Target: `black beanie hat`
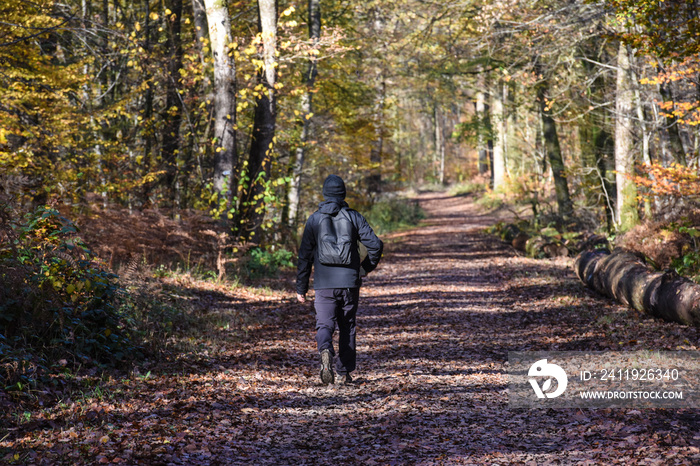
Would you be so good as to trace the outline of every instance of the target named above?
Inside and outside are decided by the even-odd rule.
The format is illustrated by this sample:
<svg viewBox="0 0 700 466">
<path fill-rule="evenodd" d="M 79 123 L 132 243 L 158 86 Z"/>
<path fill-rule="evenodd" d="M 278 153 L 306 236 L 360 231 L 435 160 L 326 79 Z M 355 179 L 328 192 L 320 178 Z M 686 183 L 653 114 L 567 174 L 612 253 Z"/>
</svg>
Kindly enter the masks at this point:
<svg viewBox="0 0 700 466">
<path fill-rule="evenodd" d="M 329 175 L 325 180 L 323 184 L 323 191 L 322 191 L 324 198 L 345 199 L 346 195 L 346 188 L 342 178 L 336 175 Z"/>
</svg>

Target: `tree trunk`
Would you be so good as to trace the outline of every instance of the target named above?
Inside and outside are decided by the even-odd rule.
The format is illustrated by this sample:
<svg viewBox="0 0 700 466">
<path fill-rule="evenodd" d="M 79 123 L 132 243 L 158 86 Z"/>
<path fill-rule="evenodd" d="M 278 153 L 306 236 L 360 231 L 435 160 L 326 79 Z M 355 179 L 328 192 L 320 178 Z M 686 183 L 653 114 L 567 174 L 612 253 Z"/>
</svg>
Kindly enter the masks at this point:
<svg viewBox="0 0 700 466">
<path fill-rule="evenodd" d="M 495 132 L 493 155 L 492 183 L 494 191 L 498 191 L 504 188 L 506 173 L 506 166 L 505 155 L 507 134 L 505 125 L 506 125 L 504 102 L 504 88 L 505 84 L 501 81 L 499 81 L 495 90 L 492 94 L 493 121 Z"/>
<path fill-rule="evenodd" d="M 165 19 L 169 25 L 168 38 L 168 50 L 171 54 L 168 61 L 168 79 L 166 85 L 166 102 L 164 115 L 163 140 L 161 146 L 161 159 L 165 165 L 167 187 L 170 191 L 171 203 L 174 207 L 179 198 L 177 190 L 178 162 L 180 150 L 180 126 L 182 122 L 182 101 L 179 93 L 180 87 L 180 71 L 182 67 L 183 53 L 180 34 L 181 30 L 181 19 L 183 7 L 182 0 L 169 0 L 168 7 L 173 13 Z"/>
<path fill-rule="evenodd" d="M 153 125 L 153 87 L 150 82 L 151 76 L 146 66 L 142 81 L 149 84 L 145 92 L 143 112 L 142 133 L 144 147 L 142 161 L 143 169 L 141 174 L 144 180 L 149 177 L 152 167 Z M 150 0 L 144 0 L 145 12 L 144 43 L 144 53 L 146 57 L 150 57 L 151 51 Z M 151 182 L 144 182 L 142 186 L 142 205 L 146 205 L 149 200 L 151 188 Z"/>
<path fill-rule="evenodd" d="M 619 48 L 617 72 L 616 103 L 615 146 L 615 160 L 617 195 L 616 222 L 619 231 L 627 231 L 638 223 L 639 217 L 637 206 L 637 190 L 634 181 L 630 178 L 634 173 L 634 156 L 633 123 L 632 116 L 634 96 L 634 90 L 631 82 L 628 50 L 626 45 L 621 43 Z"/>
<path fill-rule="evenodd" d="M 297 221 L 300 199 L 300 193 L 301 179 L 306 153 L 306 146 L 310 136 L 311 115 L 313 114 L 313 89 L 318 71 L 317 70 L 317 60 L 315 55 L 310 55 L 307 71 L 304 77 L 306 92 L 302 98 L 301 107 L 302 129 L 299 144 L 295 152 L 295 159 L 292 171 L 292 178 L 288 198 L 288 225 L 293 226 Z M 321 9 L 320 0 L 308 0 L 308 10 L 309 35 L 313 44 L 316 45 L 320 39 L 321 23 Z"/>
<path fill-rule="evenodd" d="M 687 166 L 687 162 L 686 155 L 678 127 L 677 118 L 667 111 L 665 117 L 666 126 L 671 148 L 671 155 L 677 163 L 683 166 Z M 658 89 L 663 101 L 668 102 L 672 102 L 674 97 L 670 88 L 671 83 L 668 86 L 664 84 L 659 84 Z M 659 68 L 659 74 L 661 71 Z"/>
<path fill-rule="evenodd" d="M 475 108 L 476 117 L 478 122 L 477 135 L 478 167 L 478 172 L 482 175 L 490 171 L 488 142 L 490 131 L 489 106 L 487 102 L 488 97 L 486 73 L 481 71 L 478 76 L 478 89 L 476 97 Z"/>
<path fill-rule="evenodd" d="M 264 196 L 266 186 L 270 176 L 276 120 L 276 96 L 275 92 L 276 74 L 275 61 L 277 33 L 277 23 L 276 4 L 275 0 L 259 0 L 259 26 L 263 41 L 263 65 L 258 74 L 258 81 L 263 90 L 257 100 L 254 116 L 251 144 L 247 168 L 249 175 L 248 186 L 244 186 L 241 208 L 241 217 L 239 233 L 242 239 L 259 243 L 262 230 L 266 206 Z"/>
<path fill-rule="evenodd" d="M 637 118 L 639 120 L 642 134 L 642 159 L 646 167 L 651 167 L 650 140 L 651 135 L 647 128 L 647 120 L 642 101 L 639 86 L 635 86 L 635 99 Z M 651 220 L 652 216 L 651 202 L 648 197 L 644 201 L 644 216 L 646 220 Z"/>
<path fill-rule="evenodd" d="M 609 169 L 613 166 L 611 162 L 614 151 L 614 142 L 609 130 L 609 111 L 598 108 L 587 112 L 583 116 L 583 122 L 579 126 L 579 136 L 581 144 L 582 161 L 586 169 L 584 187 L 586 195 L 587 204 L 601 206 L 604 210 L 607 229 L 613 232 L 615 225 L 613 214 L 616 195 L 614 183 L 610 181 Z M 588 59 L 583 59 L 581 63 L 585 70 L 587 75 L 596 77 L 586 91 L 590 102 L 602 101 L 606 99 L 606 90 L 609 86 L 604 74 L 598 74 L 596 66 Z M 580 52 L 582 56 L 597 60 L 606 48 L 598 40 L 594 40 L 586 45 L 581 46 Z"/>
<path fill-rule="evenodd" d="M 214 189 L 220 199 L 226 199 L 226 203 L 231 206 L 233 193 L 237 191 L 233 184 L 234 175 L 233 170 L 237 162 L 236 143 L 236 96 L 235 63 L 229 55 L 229 46 L 232 42 L 230 19 L 227 0 L 204 0 L 206 9 L 210 43 L 214 65 L 214 99 L 213 103 L 215 148 L 213 181 Z"/>
<path fill-rule="evenodd" d="M 608 173 L 608 165 L 612 166 L 611 154 L 614 154 L 614 146 L 612 138 L 609 132 L 601 126 L 596 133 L 594 142 L 595 146 L 596 162 L 596 170 L 599 175 L 601 187 L 604 197 L 604 207 L 608 231 L 613 231 L 615 223 L 614 220 L 614 210 L 613 206 L 616 201 L 616 185 L 612 183 Z"/>
<path fill-rule="evenodd" d="M 505 114 L 506 121 L 505 125 L 506 135 L 505 149 L 504 154 L 505 154 L 506 174 L 517 173 L 517 164 L 522 158 L 518 141 L 522 137 L 516 133 L 518 128 L 517 113 L 517 107 L 515 101 L 515 82 L 511 80 L 504 85 L 504 92 Z"/>
<path fill-rule="evenodd" d="M 382 177 L 381 176 L 381 166 L 383 155 L 384 129 L 384 104 L 386 96 L 386 84 L 383 71 L 379 76 L 379 80 L 378 99 L 375 110 L 375 140 L 372 145 L 370 153 L 370 173 L 367 179 L 367 192 L 372 200 L 376 194 L 381 192 Z"/>
<path fill-rule="evenodd" d="M 441 114 L 439 105 L 436 102 L 434 109 L 435 156 L 434 157 L 437 171 L 436 176 L 440 184 L 444 184 L 444 162 L 445 146 L 443 128 L 443 122 L 444 116 Z"/>
<path fill-rule="evenodd" d="M 195 38 L 197 43 L 197 47 L 200 52 L 200 60 L 204 69 L 206 66 L 206 58 L 202 52 L 203 46 L 208 37 L 208 28 L 207 15 L 204 0 L 192 0 L 193 17 Z"/>
<path fill-rule="evenodd" d="M 211 88 L 211 84 L 206 57 L 204 51 L 204 46 L 208 38 L 208 26 L 206 10 L 203 0 L 192 0 L 193 17 L 195 37 L 202 67 L 202 72 L 201 97 L 206 96 L 205 102 L 208 100 L 213 101 L 214 97 Z"/>
<path fill-rule="evenodd" d="M 548 83 L 546 79 L 537 86 L 537 97 L 539 105 L 543 128 L 544 148 L 551 167 L 554 183 L 559 215 L 564 218 L 570 218 L 573 213 L 573 209 L 568 186 L 568 182 L 565 174 L 565 170 L 555 122 L 551 115 L 551 110 L 546 98 L 548 90 Z"/>
<path fill-rule="evenodd" d="M 688 325 L 700 326 L 700 285 L 693 282 L 670 271 L 665 273 L 651 271 L 640 257 L 624 249 L 616 249 L 611 253 L 606 250 L 584 251 L 577 256 L 574 265 L 575 272 L 581 281 L 596 292 L 615 299 L 624 304 L 659 318 Z"/>
</svg>

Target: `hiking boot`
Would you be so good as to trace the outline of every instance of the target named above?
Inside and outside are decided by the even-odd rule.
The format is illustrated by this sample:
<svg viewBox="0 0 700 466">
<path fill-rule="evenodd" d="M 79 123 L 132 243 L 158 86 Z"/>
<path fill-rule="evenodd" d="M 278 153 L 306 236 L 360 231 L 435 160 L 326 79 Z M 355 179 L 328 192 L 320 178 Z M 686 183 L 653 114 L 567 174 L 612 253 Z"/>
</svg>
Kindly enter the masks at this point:
<svg viewBox="0 0 700 466">
<path fill-rule="evenodd" d="M 332 364 L 333 358 L 331 353 L 329 349 L 325 349 L 320 352 L 321 360 L 321 370 L 320 375 L 322 383 L 326 384 L 326 385 L 334 383 L 334 373 L 332 369 Z"/>
<path fill-rule="evenodd" d="M 351 384 L 353 380 L 349 373 L 343 374 L 338 373 L 339 378 L 336 384 L 342 385 L 346 385 Z"/>
</svg>

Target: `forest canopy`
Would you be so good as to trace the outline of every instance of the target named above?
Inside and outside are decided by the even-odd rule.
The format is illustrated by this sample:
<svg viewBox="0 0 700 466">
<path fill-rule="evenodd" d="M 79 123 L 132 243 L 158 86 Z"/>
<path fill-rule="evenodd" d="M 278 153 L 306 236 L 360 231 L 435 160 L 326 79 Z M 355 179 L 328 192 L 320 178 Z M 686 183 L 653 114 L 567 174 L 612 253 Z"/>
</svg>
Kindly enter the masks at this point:
<svg viewBox="0 0 700 466">
<path fill-rule="evenodd" d="M 276 232 L 294 231 L 319 199 L 319 183 L 330 172 L 342 173 L 359 203 L 366 206 L 388 192 L 424 185 L 480 181 L 496 192 L 507 193 L 531 204 L 535 214 L 584 219 L 590 227 L 624 232 L 642 220 L 674 219 L 696 209 L 698 188 L 698 12 L 696 2 L 630 1 L 473 1 L 425 2 L 412 0 L 352 2 L 311 0 L 304 2 L 177 0 L 36 1 L 8 0 L 0 7 L 4 20 L 0 26 L 0 163 L 7 190 L 28 208 L 51 201 L 77 209 L 117 206 L 133 210 L 155 207 L 174 213 L 193 208 L 224 220 L 238 240 L 269 244 Z"/>
</svg>

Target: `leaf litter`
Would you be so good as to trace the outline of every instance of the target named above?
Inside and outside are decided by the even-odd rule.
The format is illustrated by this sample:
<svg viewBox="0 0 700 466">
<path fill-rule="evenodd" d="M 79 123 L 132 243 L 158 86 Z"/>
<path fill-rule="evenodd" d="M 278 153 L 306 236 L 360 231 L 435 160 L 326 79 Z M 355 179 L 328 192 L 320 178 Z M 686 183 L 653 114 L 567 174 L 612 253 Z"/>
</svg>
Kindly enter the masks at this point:
<svg viewBox="0 0 700 466">
<path fill-rule="evenodd" d="M 75 400 L 65 399 L 48 407 L 26 407 L 29 421 L 6 409 L 0 431 L 0 461 L 10 464 L 213 464 L 492 464 L 698 464 L 700 460 L 700 418 L 694 409 L 523 410 L 507 407 L 507 351 L 552 350 L 562 351 L 664 349 L 698 350 L 698 329 L 654 320 L 597 296 L 578 283 L 571 269 L 571 259 L 538 260 L 526 258 L 483 230 L 497 220 L 497 213 L 484 213 L 469 196 L 450 197 L 430 192 L 419 197 L 430 217 L 417 229 L 387 235 L 384 261 L 363 286 L 358 321 L 358 366 L 353 384 L 324 386 L 320 383 L 312 307 L 293 301 L 293 276 L 284 277 L 286 291 L 242 292 L 237 289 L 217 290 L 216 307 L 244 306 L 260 318 L 247 324 L 246 338 L 159 361 L 140 372 L 103 381 L 101 394 L 92 393 Z"/>
</svg>

